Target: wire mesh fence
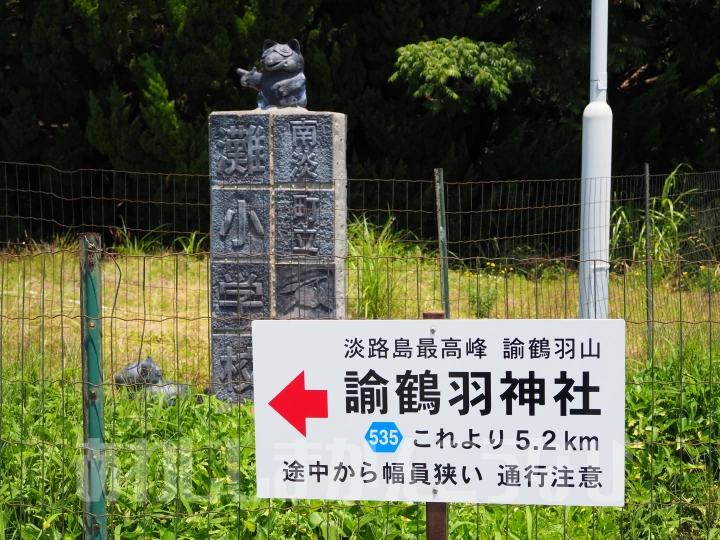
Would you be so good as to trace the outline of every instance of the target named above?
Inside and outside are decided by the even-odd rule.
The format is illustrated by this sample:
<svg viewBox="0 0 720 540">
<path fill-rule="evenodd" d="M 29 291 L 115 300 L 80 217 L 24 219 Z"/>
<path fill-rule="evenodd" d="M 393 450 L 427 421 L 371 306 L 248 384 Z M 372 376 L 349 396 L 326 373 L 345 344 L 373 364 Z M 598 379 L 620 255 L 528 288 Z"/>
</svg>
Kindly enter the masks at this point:
<svg viewBox="0 0 720 540">
<path fill-rule="evenodd" d="M 108 529 L 115 538 L 420 538 L 426 536 L 424 504 L 255 499 L 253 403 L 233 407 L 212 396 L 210 280 L 210 201 L 208 177 L 97 171 L 62 172 L 45 166 L 4 163 L 0 166 L 0 419 L 0 538 L 74 538 L 83 535 L 83 474 L 86 466 L 83 427 L 81 302 L 78 235 L 95 230 L 103 237 L 102 302 Z M 449 504 L 449 535 L 466 538 L 716 538 L 720 527 L 718 403 L 714 362 L 718 311 L 713 302 L 720 287 L 718 196 L 720 173 L 677 172 L 649 177 L 639 176 L 613 178 L 610 250 L 610 316 L 627 320 L 626 455 L 626 504 L 625 508 L 552 507 Z M 578 250 L 581 183 L 578 179 L 445 184 L 449 264 L 449 304 L 452 318 L 576 318 L 578 302 Z M 433 180 L 348 180 L 347 317 L 360 319 L 421 318 L 423 311 L 442 309 L 442 289 Z M 126 366 L 151 356 L 163 372 L 148 386 L 115 385 L 114 377 Z"/>
</svg>

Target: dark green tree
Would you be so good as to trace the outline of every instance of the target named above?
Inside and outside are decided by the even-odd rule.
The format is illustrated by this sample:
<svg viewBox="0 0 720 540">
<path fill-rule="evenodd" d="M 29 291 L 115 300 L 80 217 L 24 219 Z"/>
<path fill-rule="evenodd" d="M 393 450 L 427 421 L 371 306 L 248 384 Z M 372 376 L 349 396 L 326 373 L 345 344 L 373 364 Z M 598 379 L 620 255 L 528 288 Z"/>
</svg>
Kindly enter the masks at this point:
<svg viewBox="0 0 720 540">
<path fill-rule="evenodd" d="M 53 164 L 61 168 L 91 167 L 164 172 L 207 172 L 207 115 L 214 110 L 255 108 L 254 93 L 240 88 L 234 68 L 258 63 L 262 40 L 298 38 L 304 46 L 310 107 L 349 114 L 350 175 L 357 177 L 428 177 L 433 167 L 443 166 L 449 180 L 578 176 L 582 114 L 588 95 L 590 2 L 483 0 L 370 0 L 363 2 L 329 0 L 133 0 L 112 3 L 95 0 L 4 0 L 0 6 L 0 159 Z M 717 131 L 720 84 L 720 3 L 716 0 L 649 0 L 614 0 L 610 7 L 610 102 L 615 115 L 614 174 L 639 173 L 645 160 L 657 171 L 668 170 L 684 160 L 698 169 L 720 168 Z"/>
</svg>

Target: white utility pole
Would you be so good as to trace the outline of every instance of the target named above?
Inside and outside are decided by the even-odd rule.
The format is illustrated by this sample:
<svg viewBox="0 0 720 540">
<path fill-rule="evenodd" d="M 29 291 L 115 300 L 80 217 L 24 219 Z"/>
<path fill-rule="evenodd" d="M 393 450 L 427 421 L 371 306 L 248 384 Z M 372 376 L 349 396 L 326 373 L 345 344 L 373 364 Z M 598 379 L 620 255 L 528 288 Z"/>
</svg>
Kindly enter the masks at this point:
<svg viewBox="0 0 720 540">
<path fill-rule="evenodd" d="M 608 299 L 611 179 L 612 112 L 607 102 L 608 0 L 592 0 L 590 83 L 590 101 L 583 113 L 580 255 L 580 299 L 579 318 L 608 318 Z"/>
</svg>

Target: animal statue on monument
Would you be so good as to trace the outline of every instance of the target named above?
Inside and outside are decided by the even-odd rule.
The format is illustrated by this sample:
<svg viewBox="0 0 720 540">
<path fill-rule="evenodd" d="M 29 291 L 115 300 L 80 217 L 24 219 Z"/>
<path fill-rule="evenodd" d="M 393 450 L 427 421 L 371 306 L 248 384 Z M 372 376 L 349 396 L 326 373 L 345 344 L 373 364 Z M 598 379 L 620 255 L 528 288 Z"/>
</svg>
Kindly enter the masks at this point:
<svg viewBox="0 0 720 540">
<path fill-rule="evenodd" d="M 241 85 L 258 90 L 258 108 L 263 109 L 274 107 L 307 107 L 306 80 L 303 72 L 304 66 L 304 59 L 301 53 L 299 41 L 292 39 L 286 44 L 279 44 L 271 40 L 266 40 L 263 45 L 263 52 L 260 63 L 261 73 L 255 67 L 250 71 L 239 68 L 235 71 L 241 76 Z"/>
</svg>

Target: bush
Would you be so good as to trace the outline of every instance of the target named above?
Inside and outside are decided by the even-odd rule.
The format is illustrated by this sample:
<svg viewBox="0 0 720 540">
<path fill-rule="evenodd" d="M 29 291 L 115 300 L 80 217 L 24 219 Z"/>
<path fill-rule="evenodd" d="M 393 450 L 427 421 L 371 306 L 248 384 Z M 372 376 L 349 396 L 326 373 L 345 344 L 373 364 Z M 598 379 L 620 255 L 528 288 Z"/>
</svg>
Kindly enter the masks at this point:
<svg viewBox="0 0 720 540">
<path fill-rule="evenodd" d="M 488 262 L 485 269 L 480 269 L 476 272 L 466 270 L 462 275 L 467 278 L 465 287 L 472 315 L 478 318 L 489 318 L 495 305 L 500 293 L 500 287 L 506 271 L 500 269 L 496 270 L 497 266 L 494 262 Z"/>
</svg>

